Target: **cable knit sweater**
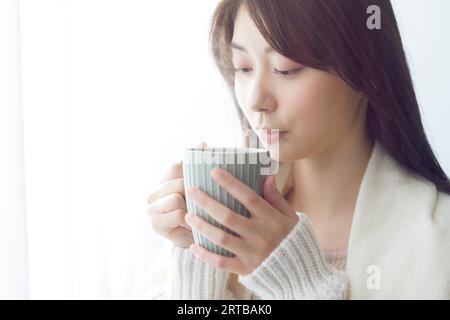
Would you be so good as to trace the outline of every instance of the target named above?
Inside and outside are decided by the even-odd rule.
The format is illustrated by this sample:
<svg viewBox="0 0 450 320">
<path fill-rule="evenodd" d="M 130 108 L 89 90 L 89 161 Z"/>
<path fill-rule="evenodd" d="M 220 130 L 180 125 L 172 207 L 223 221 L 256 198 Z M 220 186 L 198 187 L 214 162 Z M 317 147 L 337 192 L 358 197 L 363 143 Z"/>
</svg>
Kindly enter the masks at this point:
<svg viewBox="0 0 450 320">
<path fill-rule="evenodd" d="M 187 249 L 172 246 L 172 256 L 173 262 L 169 275 L 169 281 L 158 291 L 149 294 L 146 298 L 155 299 L 285 299 L 345 299 L 348 295 L 348 282 L 344 271 L 328 262 L 325 256 L 320 249 L 307 217 L 302 213 L 296 213 L 300 216 L 298 223 L 288 235 L 270 255 L 250 274 L 239 277 L 239 283 L 246 288 L 240 297 L 235 296 L 229 289 L 230 272 L 210 266 L 198 259 Z"/>
</svg>

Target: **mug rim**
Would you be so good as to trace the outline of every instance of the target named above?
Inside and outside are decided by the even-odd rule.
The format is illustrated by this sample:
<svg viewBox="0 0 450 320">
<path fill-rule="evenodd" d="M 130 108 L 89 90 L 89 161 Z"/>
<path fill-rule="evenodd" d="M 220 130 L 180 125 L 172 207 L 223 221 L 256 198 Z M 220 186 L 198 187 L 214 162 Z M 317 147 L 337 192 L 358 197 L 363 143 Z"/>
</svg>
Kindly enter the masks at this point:
<svg viewBox="0 0 450 320">
<path fill-rule="evenodd" d="M 208 147 L 202 148 L 196 147 L 194 148 L 188 148 L 187 147 L 186 152 L 191 153 L 205 153 L 226 154 L 253 154 L 266 153 L 269 151 L 268 150 L 260 148 L 256 148 L 234 147 Z"/>
</svg>

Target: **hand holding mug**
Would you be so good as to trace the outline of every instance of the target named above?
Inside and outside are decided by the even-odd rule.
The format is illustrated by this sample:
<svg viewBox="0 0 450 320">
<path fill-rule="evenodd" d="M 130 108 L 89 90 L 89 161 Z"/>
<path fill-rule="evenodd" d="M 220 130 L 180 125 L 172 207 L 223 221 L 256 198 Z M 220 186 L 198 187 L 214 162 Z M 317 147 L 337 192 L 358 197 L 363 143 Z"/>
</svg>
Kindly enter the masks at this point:
<svg viewBox="0 0 450 320">
<path fill-rule="evenodd" d="M 147 199 L 148 206 L 147 211 L 151 221 L 151 226 L 153 230 L 173 242 L 177 246 L 187 248 L 194 242 L 191 228 L 186 223 L 184 218 L 187 212 L 185 198 L 185 193 L 182 162 L 172 164 L 160 181 L 160 183 L 150 194 Z M 200 143 L 199 147 L 206 147 L 206 143 Z"/>
<path fill-rule="evenodd" d="M 186 217 L 186 222 L 196 231 L 202 234 L 211 241 L 235 254 L 234 257 L 220 255 L 212 252 L 196 244 L 190 245 L 190 250 L 201 260 L 213 266 L 224 269 L 242 276 L 249 274 L 275 249 L 294 227 L 299 219 L 295 211 L 276 187 L 274 176 L 264 179 L 263 198 L 247 185 L 225 170 L 216 167 L 211 173 L 215 181 L 233 197 L 245 206 L 252 216 L 248 218 L 238 214 L 194 187 L 187 190 L 187 197 L 191 199 L 217 221 L 233 231 L 236 235 L 231 234 L 205 221 L 196 215 L 189 213 Z"/>
</svg>

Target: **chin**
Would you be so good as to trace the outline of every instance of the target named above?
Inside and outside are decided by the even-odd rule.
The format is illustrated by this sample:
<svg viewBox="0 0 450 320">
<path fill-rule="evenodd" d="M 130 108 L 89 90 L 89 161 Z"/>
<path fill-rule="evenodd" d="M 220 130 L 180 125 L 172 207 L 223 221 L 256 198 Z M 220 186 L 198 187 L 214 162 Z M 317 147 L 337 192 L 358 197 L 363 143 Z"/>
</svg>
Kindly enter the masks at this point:
<svg viewBox="0 0 450 320">
<path fill-rule="evenodd" d="M 264 145 L 264 149 L 269 151 L 270 155 L 270 157 L 274 160 L 281 162 L 287 162 L 295 160 L 296 159 L 292 159 L 294 155 L 290 153 L 286 148 L 281 145 L 276 144 L 278 145 Z"/>
</svg>

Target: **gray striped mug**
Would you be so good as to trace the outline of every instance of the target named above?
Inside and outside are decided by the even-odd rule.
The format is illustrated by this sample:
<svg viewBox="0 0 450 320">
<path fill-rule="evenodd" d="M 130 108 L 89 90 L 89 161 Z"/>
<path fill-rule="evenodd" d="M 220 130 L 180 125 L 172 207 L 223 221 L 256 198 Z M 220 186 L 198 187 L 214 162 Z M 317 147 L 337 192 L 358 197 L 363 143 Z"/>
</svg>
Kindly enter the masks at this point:
<svg viewBox="0 0 450 320">
<path fill-rule="evenodd" d="M 189 148 L 185 150 L 183 164 L 183 174 L 185 191 L 194 186 L 229 208 L 236 213 L 244 216 L 250 219 L 250 213 L 240 202 L 235 199 L 212 178 L 211 173 L 212 169 L 218 167 L 226 170 L 238 179 L 250 187 L 258 194 L 262 197 L 262 188 L 265 178 L 269 175 L 273 174 L 271 165 L 274 160 L 270 158 L 269 150 L 254 148 L 232 148 L 224 147 L 220 148 L 206 147 L 204 148 Z M 231 234 L 237 235 L 232 230 L 220 224 L 214 219 L 203 209 L 198 206 L 194 201 L 187 197 L 186 204 L 188 212 L 193 213 L 213 225 Z M 232 257 L 236 255 L 233 253 L 217 245 L 201 234 L 193 230 L 194 243 L 198 245 L 220 255 Z"/>
</svg>

